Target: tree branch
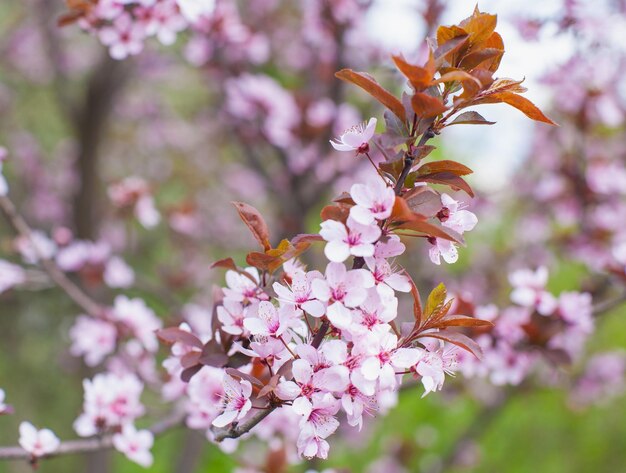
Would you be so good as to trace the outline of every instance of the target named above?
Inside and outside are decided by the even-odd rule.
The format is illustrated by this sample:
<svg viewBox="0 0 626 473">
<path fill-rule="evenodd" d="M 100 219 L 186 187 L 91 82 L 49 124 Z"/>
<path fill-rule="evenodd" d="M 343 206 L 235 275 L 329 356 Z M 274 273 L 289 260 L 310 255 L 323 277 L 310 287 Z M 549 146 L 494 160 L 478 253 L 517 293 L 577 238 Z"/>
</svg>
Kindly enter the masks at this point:
<svg viewBox="0 0 626 473">
<path fill-rule="evenodd" d="M 231 437 L 233 439 L 238 438 L 247 433 L 267 417 L 270 413 L 274 411 L 276 407 L 271 407 L 266 409 L 260 410 L 252 417 L 246 421 L 238 424 L 234 423 L 229 427 L 226 427 L 219 429 L 213 431 L 214 435 L 214 439 L 216 442 L 220 442 Z"/>
<path fill-rule="evenodd" d="M 65 455 L 77 454 L 109 449 L 113 447 L 113 435 L 109 434 L 104 436 L 73 440 L 62 442 L 57 451 L 39 458 L 44 459 L 52 458 Z M 181 425 L 186 415 L 184 411 L 180 410 L 174 410 L 173 412 L 154 424 L 148 429 L 155 437 L 159 436 L 172 429 Z M 32 455 L 19 446 L 11 446 L 9 447 L 0 447 L 0 460 L 28 460 L 32 459 Z"/>
<path fill-rule="evenodd" d="M 624 292 L 619 295 L 611 299 L 607 299 L 598 303 L 594 305 L 593 310 L 593 316 L 597 317 L 601 316 L 615 308 L 619 307 L 621 305 L 626 302 L 626 292 Z"/>
<path fill-rule="evenodd" d="M 63 271 L 58 267 L 54 261 L 46 257 L 38 246 L 32 235 L 33 231 L 24 218 L 20 215 L 12 201 L 6 196 L 0 196 L 0 208 L 5 215 L 8 221 L 17 233 L 28 240 L 33 247 L 38 257 L 39 263 L 56 285 L 64 291 L 73 301 L 90 315 L 96 317 L 101 317 L 103 313 L 103 309 L 101 305 L 96 302 L 90 297 L 79 287 L 67 277 Z"/>
</svg>

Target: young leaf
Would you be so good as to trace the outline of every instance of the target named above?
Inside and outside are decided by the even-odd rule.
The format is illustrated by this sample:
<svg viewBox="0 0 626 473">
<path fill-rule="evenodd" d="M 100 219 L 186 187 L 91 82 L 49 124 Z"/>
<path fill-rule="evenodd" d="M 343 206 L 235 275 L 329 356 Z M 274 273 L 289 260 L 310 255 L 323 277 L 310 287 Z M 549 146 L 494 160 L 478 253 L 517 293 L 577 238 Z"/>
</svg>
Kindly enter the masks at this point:
<svg viewBox="0 0 626 473">
<path fill-rule="evenodd" d="M 465 246 L 465 241 L 461 235 L 449 228 L 430 223 L 423 218 L 402 223 L 395 228 L 405 230 L 410 230 L 424 234 L 428 236 L 449 240 Z"/>
<path fill-rule="evenodd" d="M 431 118 L 441 114 L 447 110 L 447 108 L 440 99 L 421 92 L 417 92 L 411 97 L 411 102 L 413 110 L 419 118 Z"/>
<path fill-rule="evenodd" d="M 459 332 L 455 332 L 447 330 L 443 330 L 438 332 L 427 332 L 419 335 L 417 338 L 424 338 L 426 337 L 439 339 L 455 345 L 473 354 L 476 358 L 481 359 L 482 357 L 482 349 L 474 340 Z"/>
<path fill-rule="evenodd" d="M 217 268 L 222 268 L 237 271 L 238 269 L 233 259 L 229 257 L 229 258 L 222 259 L 215 262 L 211 264 L 210 268 L 212 269 Z"/>
<path fill-rule="evenodd" d="M 414 303 L 413 304 L 413 309 L 415 322 L 415 326 L 418 327 L 420 326 L 422 322 L 423 314 L 420 295 L 417 287 L 410 275 L 405 270 L 405 274 L 408 278 L 411 285 L 411 294 L 413 298 Z"/>
<path fill-rule="evenodd" d="M 162 341 L 169 344 L 180 343 L 184 345 L 195 347 L 201 349 L 203 348 L 203 344 L 196 336 L 189 332 L 183 330 L 176 327 L 169 327 L 171 328 L 160 329 L 156 331 L 157 337 Z"/>
<path fill-rule="evenodd" d="M 434 327 L 437 328 L 443 328 L 456 326 L 457 327 L 492 327 L 493 325 L 491 322 L 484 320 L 466 316 L 462 315 L 450 315 L 444 317 L 440 319 Z"/>
<path fill-rule="evenodd" d="M 481 124 L 490 125 L 496 123 L 494 122 L 488 121 L 481 115 L 477 112 L 473 111 L 468 111 L 462 113 L 454 118 L 455 119 L 446 126 L 457 124 Z"/>
<path fill-rule="evenodd" d="M 474 193 L 472 189 L 464 179 L 453 173 L 445 171 L 446 172 L 439 172 L 421 176 L 414 176 L 415 182 L 429 182 L 448 186 L 454 189 L 459 189 L 465 191 L 470 197 L 474 197 Z M 408 178 L 406 182 L 411 182 Z"/>
<path fill-rule="evenodd" d="M 271 245 L 269 239 L 269 230 L 263 218 L 257 209 L 247 204 L 240 202 L 232 202 L 238 212 L 241 219 L 248 227 L 257 241 L 258 241 L 265 251 L 271 249 Z"/>
<path fill-rule="evenodd" d="M 457 162 L 449 160 L 441 160 L 424 164 L 418 168 L 415 172 L 418 177 L 441 172 L 448 172 L 460 176 L 471 174 L 473 171 L 469 167 Z"/>
<path fill-rule="evenodd" d="M 425 316 L 426 320 L 427 320 L 437 312 L 444 306 L 445 300 L 447 296 L 447 291 L 445 285 L 441 282 L 436 288 L 432 290 L 427 299 L 426 305 L 424 311 Z"/>
<path fill-rule="evenodd" d="M 395 114 L 401 121 L 405 122 L 405 117 L 404 108 L 400 100 L 385 89 L 366 73 L 356 72 L 350 69 L 343 69 L 334 74 L 335 76 L 340 79 L 354 84 L 362 88 Z"/>
<path fill-rule="evenodd" d="M 407 63 L 401 56 L 394 56 L 392 58 L 396 66 L 404 76 L 408 79 L 410 83 L 416 91 L 421 91 L 430 86 L 435 71 Z"/>
<path fill-rule="evenodd" d="M 501 101 L 514 107 L 521 111 L 528 117 L 534 120 L 546 123 L 552 125 L 556 125 L 556 123 L 549 118 L 536 106 L 529 100 L 522 96 L 511 92 L 505 92 L 500 95 Z"/>
</svg>

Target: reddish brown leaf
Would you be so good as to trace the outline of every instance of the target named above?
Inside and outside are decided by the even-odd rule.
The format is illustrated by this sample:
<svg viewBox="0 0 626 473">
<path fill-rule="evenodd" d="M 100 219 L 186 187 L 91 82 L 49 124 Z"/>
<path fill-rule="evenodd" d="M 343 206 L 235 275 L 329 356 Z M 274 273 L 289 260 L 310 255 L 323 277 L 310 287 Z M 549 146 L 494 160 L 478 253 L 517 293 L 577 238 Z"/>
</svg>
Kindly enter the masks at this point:
<svg viewBox="0 0 626 473">
<path fill-rule="evenodd" d="M 468 111 L 461 114 L 454 118 L 455 119 L 446 126 L 457 124 L 481 124 L 490 125 L 496 122 L 487 121 L 483 116 L 478 113 L 474 111 Z"/>
<path fill-rule="evenodd" d="M 466 181 L 462 178 L 450 172 L 440 172 L 422 176 L 416 176 L 416 182 L 430 182 L 436 184 L 440 184 L 448 186 L 454 189 L 459 189 L 465 191 L 469 196 L 474 197 L 474 192 Z"/>
<path fill-rule="evenodd" d="M 344 223 L 346 222 L 349 215 L 349 208 L 345 206 L 327 205 L 322 210 L 320 214 L 322 221 L 331 220 L 335 220 Z"/>
<path fill-rule="evenodd" d="M 392 161 L 384 162 L 379 165 L 380 169 L 391 176 L 396 180 L 398 179 L 401 173 L 404 166 L 404 158 L 402 157 Z"/>
<path fill-rule="evenodd" d="M 234 377 L 245 380 L 249 381 L 253 385 L 261 387 L 263 386 L 263 383 L 257 378 L 251 375 L 231 367 L 225 368 L 225 372 L 232 377 Z"/>
<path fill-rule="evenodd" d="M 222 268 L 237 271 L 238 269 L 233 259 L 229 257 L 229 258 L 222 259 L 215 262 L 210 266 L 211 269 L 218 268 Z"/>
<path fill-rule="evenodd" d="M 441 114 L 447 110 L 447 108 L 443 103 L 440 98 L 433 97 L 421 92 L 416 92 L 411 98 L 411 104 L 414 111 L 420 118 L 431 118 Z"/>
<path fill-rule="evenodd" d="M 453 344 L 473 354 L 478 359 L 482 358 L 482 349 L 474 340 L 459 332 L 455 332 L 447 330 L 436 332 L 428 332 L 420 335 L 416 338 L 436 338 Z"/>
<path fill-rule="evenodd" d="M 418 327 L 420 326 L 422 322 L 423 314 L 420 295 L 417 287 L 410 275 L 405 270 L 405 274 L 408 278 L 410 282 L 411 286 L 411 294 L 413 298 L 414 303 L 413 304 L 413 309 L 415 322 L 415 326 Z"/>
<path fill-rule="evenodd" d="M 272 248 L 269 239 L 269 230 L 263 218 L 256 208 L 241 202 L 232 202 L 238 212 L 240 217 L 250 230 L 255 238 L 266 251 Z"/>
<path fill-rule="evenodd" d="M 494 48 L 484 48 L 470 53 L 463 58 L 459 66 L 467 70 L 471 70 L 479 66 L 489 60 L 491 65 L 497 57 L 498 61 L 503 55 L 504 51 Z"/>
<path fill-rule="evenodd" d="M 441 160 L 424 164 L 418 168 L 415 172 L 417 176 L 421 176 L 444 172 L 448 172 L 460 176 L 471 174 L 473 171 L 469 167 L 457 162 L 449 160 Z"/>
<path fill-rule="evenodd" d="M 198 364 L 201 356 L 201 351 L 191 351 L 182 356 L 180 361 L 183 368 L 184 369 L 194 366 Z"/>
<path fill-rule="evenodd" d="M 430 86 L 433 78 L 434 70 L 430 71 L 422 67 L 421 67 L 407 63 L 401 56 L 391 56 L 396 66 L 409 81 L 416 91 L 420 91 L 425 89 Z"/>
<path fill-rule="evenodd" d="M 336 77 L 342 80 L 355 84 L 367 92 L 395 114 L 403 122 L 406 120 L 405 115 L 404 108 L 400 100 L 385 89 L 366 73 L 356 72 L 350 69 L 343 69 L 334 74 Z"/>
<path fill-rule="evenodd" d="M 470 36 L 470 43 L 474 46 L 479 44 L 487 40 L 491 36 L 495 29 L 497 22 L 497 16 L 485 13 L 481 13 L 476 9 L 473 15 L 461 22 L 460 25 Z"/>
<path fill-rule="evenodd" d="M 521 111 L 528 117 L 534 120 L 546 123 L 552 125 L 556 125 L 556 123 L 549 118 L 536 106 L 529 100 L 522 96 L 511 92 L 505 92 L 500 95 L 501 101 L 508 104 Z"/>
<path fill-rule="evenodd" d="M 452 82 L 456 81 L 459 82 L 463 82 L 468 81 L 474 83 L 479 89 L 482 85 L 479 80 L 470 74 L 464 71 L 460 70 L 452 70 L 452 71 L 444 73 L 440 78 L 433 82 L 433 84 Z"/>
<path fill-rule="evenodd" d="M 165 343 L 172 344 L 177 343 L 181 343 L 188 346 L 192 346 L 201 349 L 203 348 L 203 344 L 196 336 L 191 333 L 176 327 L 170 327 L 168 328 L 156 330 L 157 337 Z"/>
<path fill-rule="evenodd" d="M 308 243 L 324 241 L 324 239 L 318 234 L 299 234 L 297 235 L 291 239 L 291 244 L 296 246 L 300 243 Z"/>
<path fill-rule="evenodd" d="M 404 198 L 398 195 L 395 200 L 391 215 L 388 219 L 392 222 L 403 222 L 410 221 L 418 219 L 422 220 L 423 217 L 413 212 Z"/>
<path fill-rule="evenodd" d="M 453 327 L 451 326 L 462 327 L 492 327 L 493 325 L 491 322 L 484 320 L 466 316 L 462 315 L 450 315 L 445 317 L 438 321 L 436 327 L 440 328 Z"/>
<path fill-rule="evenodd" d="M 181 380 L 186 383 L 188 383 L 194 375 L 198 373 L 202 368 L 202 365 L 196 365 L 182 371 L 181 376 Z"/>
<path fill-rule="evenodd" d="M 437 42 L 438 46 L 434 53 L 437 66 L 441 66 L 446 60 L 451 66 L 456 66 L 457 61 L 459 56 L 465 51 L 469 44 L 469 35 L 464 29 L 457 26 L 440 26 L 437 31 Z"/>
<path fill-rule="evenodd" d="M 424 220 L 414 220 L 403 223 L 395 228 L 400 229 L 409 230 L 421 233 L 430 236 L 444 239 L 456 242 L 464 245 L 465 243 L 463 237 L 449 228 L 436 225 Z"/>
</svg>

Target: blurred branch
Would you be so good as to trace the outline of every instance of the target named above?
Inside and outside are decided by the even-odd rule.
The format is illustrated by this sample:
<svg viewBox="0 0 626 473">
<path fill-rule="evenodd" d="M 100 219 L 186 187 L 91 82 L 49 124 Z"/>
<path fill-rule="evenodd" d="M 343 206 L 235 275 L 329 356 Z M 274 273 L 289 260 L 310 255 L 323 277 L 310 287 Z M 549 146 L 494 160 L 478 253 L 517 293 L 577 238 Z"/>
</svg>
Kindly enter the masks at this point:
<svg viewBox="0 0 626 473">
<path fill-rule="evenodd" d="M 69 81 L 64 69 L 64 56 L 59 35 L 59 30 L 56 25 L 57 10 L 55 7 L 57 3 L 49 0 L 39 0 L 35 13 L 38 17 L 39 26 L 45 43 L 46 55 L 51 68 L 54 74 L 52 84 L 55 95 L 60 108 L 63 112 L 70 123 L 73 124 L 76 118 L 76 108 L 69 91 Z"/>
<path fill-rule="evenodd" d="M 593 316 L 597 317 L 601 316 L 615 308 L 616 308 L 625 303 L 626 303 L 626 292 L 625 292 L 613 298 L 607 299 L 596 304 L 593 308 Z"/>
<path fill-rule="evenodd" d="M 90 297 L 79 287 L 67 277 L 54 261 L 46 257 L 38 246 L 32 235 L 33 231 L 23 217 L 20 215 L 12 201 L 7 196 L 0 196 L 0 208 L 15 231 L 21 236 L 29 241 L 38 257 L 39 263 L 56 285 L 64 291 L 69 297 L 73 301 L 90 315 L 97 317 L 102 316 L 103 309 L 100 304 L 96 302 Z"/>
<path fill-rule="evenodd" d="M 76 165 L 79 179 L 79 188 L 74 197 L 74 221 L 77 237 L 81 239 L 93 239 L 95 235 L 99 218 L 97 206 L 100 183 L 98 173 L 100 149 L 108 121 L 117 97 L 130 76 L 131 65 L 130 61 L 117 61 L 111 58 L 108 51 L 104 51 L 101 60 L 92 73 L 87 86 L 86 92 L 81 109 L 77 112 L 74 126 L 79 148 Z"/>
<path fill-rule="evenodd" d="M 44 459 L 73 454 L 86 453 L 113 448 L 113 435 L 105 435 L 105 436 L 74 440 L 62 442 L 58 449 L 53 453 L 40 458 Z M 155 437 L 163 434 L 181 425 L 186 415 L 183 410 L 174 410 L 173 412 L 154 424 L 148 429 Z M 31 454 L 20 447 L 15 446 L 9 447 L 0 447 L 0 460 L 28 460 L 32 459 Z"/>
</svg>

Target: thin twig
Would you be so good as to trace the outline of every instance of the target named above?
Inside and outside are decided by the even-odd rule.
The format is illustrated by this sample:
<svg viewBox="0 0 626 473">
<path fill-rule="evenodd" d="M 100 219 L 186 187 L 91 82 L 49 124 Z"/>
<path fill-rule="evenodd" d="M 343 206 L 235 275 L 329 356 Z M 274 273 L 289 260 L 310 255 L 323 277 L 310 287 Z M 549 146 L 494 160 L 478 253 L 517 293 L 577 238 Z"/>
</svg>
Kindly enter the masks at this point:
<svg viewBox="0 0 626 473">
<path fill-rule="evenodd" d="M 33 231 L 24 218 L 20 215 L 12 201 L 6 196 L 0 196 L 0 208 L 15 231 L 21 236 L 29 241 L 37 255 L 39 263 L 56 285 L 62 289 L 73 301 L 90 315 L 96 317 L 102 316 L 103 312 L 102 306 L 96 302 L 79 287 L 67 277 L 54 261 L 46 257 L 33 237 Z"/>
<path fill-rule="evenodd" d="M 43 459 L 52 458 L 64 455 L 76 454 L 109 449 L 113 447 L 113 435 L 105 435 L 105 436 L 74 440 L 64 441 L 55 452 L 38 458 Z M 167 416 L 154 424 L 148 429 L 155 437 L 161 435 L 170 430 L 181 425 L 186 415 L 183 410 L 176 409 Z M 8 447 L 0 447 L 0 460 L 32 460 L 32 455 L 19 446 L 12 446 Z"/>
</svg>

